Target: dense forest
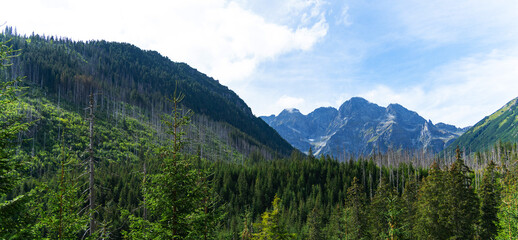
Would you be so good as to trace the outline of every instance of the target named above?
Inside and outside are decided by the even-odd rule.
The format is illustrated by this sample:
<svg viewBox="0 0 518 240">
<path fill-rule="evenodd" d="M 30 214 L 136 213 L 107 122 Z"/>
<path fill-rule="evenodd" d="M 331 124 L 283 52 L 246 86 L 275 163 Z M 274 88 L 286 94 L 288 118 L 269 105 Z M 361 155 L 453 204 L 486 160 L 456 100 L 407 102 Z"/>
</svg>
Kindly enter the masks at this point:
<svg viewBox="0 0 518 240">
<path fill-rule="evenodd" d="M 93 81 L 94 76 L 85 79 L 73 72 L 61 71 L 71 75 L 60 79 L 71 82 L 52 85 L 45 81 L 54 77 L 39 77 L 41 84 L 35 84 L 34 76 L 17 73 L 16 61 L 38 55 L 16 50 L 22 45 L 41 41 L 41 55 L 45 56 L 46 46 L 54 40 L 48 37 L 32 41 L 36 37 L 7 40 L 4 36 L 0 54 L 0 238 L 5 239 L 515 239 L 518 234 L 518 151 L 516 143 L 498 143 L 489 151 L 465 155 L 461 149 L 439 156 L 393 151 L 367 156 L 352 156 L 347 159 L 335 159 L 329 156 L 316 157 L 310 152 L 307 156 L 295 150 L 290 155 L 269 153 L 258 148 L 246 150 L 244 146 L 237 148 L 233 137 L 222 138 L 221 131 L 248 136 L 246 131 L 238 131 L 235 127 L 216 124 L 190 105 L 189 93 L 174 85 L 168 86 L 175 90 L 164 107 L 161 119 L 150 113 L 148 105 L 113 97 L 104 87 L 102 93 L 93 88 L 75 87 L 76 81 Z M 82 55 L 71 50 L 66 56 L 80 60 Z M 50 56 L 40 63 L 24 67 L 43 66 Z M 114 71 L 120 74 L 135 68 Z M 166 101 L 165 96 L 152 101 Z M 221 117 L 232 118 L 232 113 Z"/>
</svg>

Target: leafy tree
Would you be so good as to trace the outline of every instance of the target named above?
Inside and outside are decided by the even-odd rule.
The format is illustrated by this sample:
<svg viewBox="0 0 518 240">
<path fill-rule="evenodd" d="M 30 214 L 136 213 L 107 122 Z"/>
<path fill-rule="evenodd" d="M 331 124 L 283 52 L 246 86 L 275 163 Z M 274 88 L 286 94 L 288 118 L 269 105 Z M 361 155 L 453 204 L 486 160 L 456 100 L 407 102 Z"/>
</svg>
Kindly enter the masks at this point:
<svg viewBox="0 0 518 240">
<path fill-rule="evenodd" d="M 498 179 L 497 173 L 495 170 L 496 164 L 492 160 L 485 168 L 481 186 L 479 192 L 481 202 L 480 209 L 480 231 L 479 235 L 481 239 L 494 239 L 498 232 L 498 209 L 500 201 L 500 188 L 498 185 Z"/>
<path fill-rule="evenodd" d="M 280 199 L 276 194 L 272 203 L 272 210 L 264 212 L 261 216 L 262 220 L 258 225 L 257 223 L 257 227 L 261 231 L 253 234 L 253 240 L 279 240 L 294 239 L 296 234 L 289 233 L 286 229 L 286 227 L 282 225 L 281 220 L 280 203 Z"/>
</svg>

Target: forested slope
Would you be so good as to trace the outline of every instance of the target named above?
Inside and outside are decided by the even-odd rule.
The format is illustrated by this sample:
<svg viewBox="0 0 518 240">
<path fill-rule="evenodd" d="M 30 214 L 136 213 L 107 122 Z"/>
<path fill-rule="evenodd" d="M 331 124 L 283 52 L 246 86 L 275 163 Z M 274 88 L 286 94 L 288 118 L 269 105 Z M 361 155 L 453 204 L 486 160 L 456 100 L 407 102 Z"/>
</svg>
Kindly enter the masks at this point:
<svg viewBox="0 0 518 240">
<path fill-rule="evenodd" d="M 290 155 L 293 148 L 262 120 L 253 115 L 250 108 L 232 91 L 218 82 L 184 63 L 176 63 L 154 51 L 144 51 L 130 44 L 99 41 L 79 42 L 35 35 L 26 37 L 12 35 L 12 29 L 8 27 L 0 37 L 0 41 L 12 39 L 9 43 L 15 49 L 20 49 L 20 57 L 14 59 L 10 73 L 12 77 L 25 76 L 27 84 L 40 87 L 50 99 L 57 102 L 59 98 L 68 101 L 79 110 L 87 106 L 88 96 L 91 92 L 103 94 L 96 97 L 99 105 L 109 112 L 117 111 L 116 105 L 120 102 L 141 108 L 143 114 L 152 122 L 159 123 L 160 115 L 170 111 L 170 103 L 167 99 L 173 95 L 175 89 L 185 95 L 184 105 L 195 112 L 197 116 L 202 116 L 213 122 L 226 124 L 235 128 L 226 134 L 236 143 L 243 142 L 271 155 L 277 153 L 284 156 Z"/>
</svg>

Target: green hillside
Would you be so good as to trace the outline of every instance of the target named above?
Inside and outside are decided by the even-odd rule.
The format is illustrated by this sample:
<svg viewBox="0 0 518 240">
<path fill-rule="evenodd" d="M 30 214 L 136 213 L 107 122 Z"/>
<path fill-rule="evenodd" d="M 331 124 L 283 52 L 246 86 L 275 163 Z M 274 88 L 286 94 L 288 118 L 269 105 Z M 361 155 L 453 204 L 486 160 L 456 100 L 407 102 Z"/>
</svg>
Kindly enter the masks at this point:
<svg viewBox="0 0 518 240">
<path fill-rule="evenodd" d="M 518 103 L 517 105 L 518 98 L 515 98 L 493 114 L 484 118 L 453 142 L 446 151 L 452 152 L 457 145 L 471 152 L 482 151 L 489 148 L 500 141 L 503 142 L 518 142 Z"/>
<path fill-rule="evenodd" d="M 254 116 L 244 101 L 234 92 L 213 79 L 183 63 L 176 63 L 154 51 L 144 51 L 130 44 L 101 41 L 78 42 L 65 39 L 35 35 L 24 37 L 14 35 L 8 27 L 0 37 L 0 41 L 12 40 L 8 43 L 15 49 L 20 49 L 20 56 L 14 59 L 8 78 L 26 76 L 24 83 L 32 88 L 39 88 L 52 101 L 67 101 L 77 111 L 87 106 L 88 96 L 91 92 L 98 93 L 96 100 L 102 110 L 112 114 L 119 113 L 127 114 L 121 106 L 125 104 L 135 107 L 154 125 L 160 125 L 160 116 L 170 111 L 170 104 L 168 100 L 173 94 L 176 87 L 186 97 L 182 103 L 188 108 L 192 110 L 201 121 L 225 129 L 223 138 L 229 138 L 229 145 L 235 145 L 237 150 L 247 154 L 253 151 L 260 151 L 271 156 L 278 154 L 285 157 L 294 149 L 262 120 Z"/>
</svg>

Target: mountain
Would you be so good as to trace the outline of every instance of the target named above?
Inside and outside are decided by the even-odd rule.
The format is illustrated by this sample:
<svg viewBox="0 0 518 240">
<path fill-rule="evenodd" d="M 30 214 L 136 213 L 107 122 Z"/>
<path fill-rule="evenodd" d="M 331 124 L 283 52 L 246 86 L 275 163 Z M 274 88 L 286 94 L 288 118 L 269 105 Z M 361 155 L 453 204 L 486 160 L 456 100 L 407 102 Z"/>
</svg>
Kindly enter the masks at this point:
<svg viewBox="0 0 518 240">
<path fill-rule="evenodd" d="M 292 152 L 293 147 L 261 119 L 254 116 L 251 110 L 237 94 L 210 77 L 183 63 L 174 62 L 154 51 L 145 51 L 131 44 L 101 41 L 74 41 L 64 38 L 49 37 L 34 35 L 23 37 L 12 34 L 12 28 L 8 27 L 0 37 L 0 41 L 12 39 L 8 44 L 15 49 L 20 49 L 20 57 L 14 58 L 9 77 L 26 76 L 23 82 L 31 89 L 40 89 L 46 97 L 56 102 L 66 101 L 80 112 L 87 106 L 88 96 L 91 92 L 98 93 L 96 99 L 102 110 L 115 114 L 121 113 L 127 115 L 141 113 L 156 126 L 160 125 L 160 118 L 163 114 L 172 112 L 169 100 L 176 90 L 185 96 L 182 102 L 184 107 L 192 110 L 195 114 L 195 124 L 200 123 L 207 129 L 211 129 L 220 139 L 237 150 L 247 154 L 257 151 L 273 156 L 277 154 L 285 156 Z M 126 111 L 123 106 L 133 107 L 131 112 Z"/>
<path fill-rule="evenodd" d="M 409 110 L 398 104 L 391 104 L 385 108 L 358 97 L 354 97 L 344 103 L 337 109 L 330 107 L 317 109 L 307 115 L 303 115 L 296 109 L 283 110 L 278 116 L 273 115 L 262 118 L 297 149 L 307 152 L 311 146 L 315 154 L 330 154 L 336 156 L 347 154 L 367 154 L 378 150 L 382 152 L 392 149 L 419 150 L 423 149 L 427 152 L 436 153 L 441 151 L 450 143 L 464 132 L 464 130 L 444 123 L 433 124 L 431 121 L 427 121 L 415 112 Z"/>
<path fill-rule="evenodd" d="M 476 124 L 455 140 L 447 150 L 447 151 L 452 153 L 457 145 L 466 151 L 471 152 L 484 151 L 501 141 L 502 142 L 518 142 L 518 98 L 515 98 L 494 113 L 489 116 L 487 116 Z"/>
</svg>

